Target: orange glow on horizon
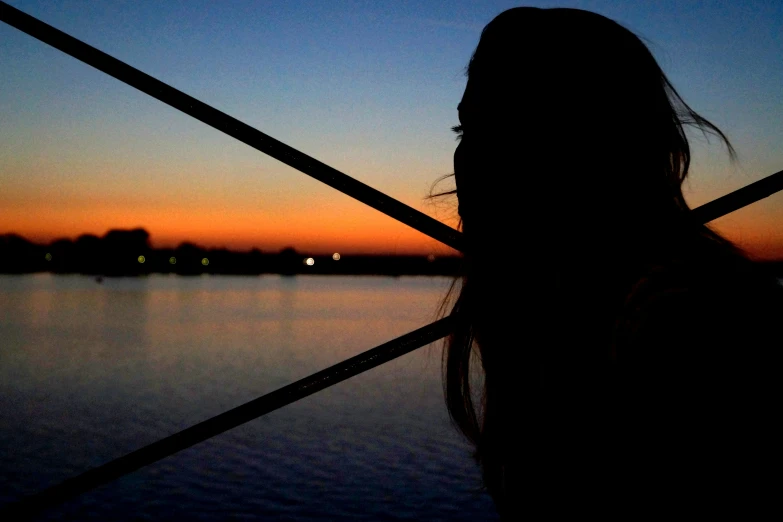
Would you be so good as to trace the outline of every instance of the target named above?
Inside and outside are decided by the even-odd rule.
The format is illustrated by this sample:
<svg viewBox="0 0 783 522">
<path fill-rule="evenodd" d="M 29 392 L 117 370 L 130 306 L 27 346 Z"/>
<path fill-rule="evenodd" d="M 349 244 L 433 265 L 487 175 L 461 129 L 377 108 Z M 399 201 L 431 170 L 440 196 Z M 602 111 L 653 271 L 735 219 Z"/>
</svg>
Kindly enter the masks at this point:
<svg viewBox="0 0 783 522">
<path fill-rule="evenodd" d="M 194 208 L 170 205 L 78 200 L 74 198 L 46 198 L 30 201 L 20 199 L 5 201 L 0 233 L 17 233 L 34 242 L 43 243 L 62 238 L 74 239 L 85 232 L 101 236 L 111 229 L 145 228 L 150 234 L 152 246 L 159 248 L 171 248 L 187 241 L 206 248 L 223 248 L 245 251 L 255 248 L 268 252 L 276 252 L 286 247 L 293 247 L 302 252 L 330 256 L 335 252 L 346 254 L 389 254 L 444 255 L 457 254 L 454 250 L 374 210 L 355 202 L 344 204 L 329 203 L 315 209 L 313 204 L 265 209 L 256 209 L 243 205 L 218 205 Z M 716 220 L 710 226 L 758 259 L 783 259 L 783 219 L 773 197 Z M 452 220 L 449 225 L 456 226 L 456 221 Z"/>
<path fill-rule="evenodd" d="M 443 255 L 456 254 L 454 250 L 376 211 L 369 209 L 352 214 L 344 211 L 317 219 L 311 214 L 288 213 L 269 217 L 262 212 L 252 213 L 219 209 L 181 210 L 141 209 L 137 211 L 98 207 L 90 209 L 50 208 L 47 212 L 13 209 L 4 216 L 0 233 L 16 233 L 34 242 L 44 243 L 63 238 L 73 239 L 85 233 L 101 236 L 111 229 L 145 228 L 149 233 L 152 246 L 158 248 L 172 248 L 186 241 L 207 248 L 225 248 L 242 251 L 258 248 L 263 251 L 274 252 L 290 246 L 303 252 L 332 255 L 335 251 L 345 254 L 431 254 Z"/>
<path fill-rule="evenodd" d="M 778 225 L 759 219 L 754 220 L 747 216 L 740 216 L 744 209 L 737 212 L 737 216 L 731 215 L 720 218 L 709 225 L 712 229 L 731 241 L 755 259 L 764 260 L 783 260 L 783 228 Z"/>
<path fill-rule="evenodd" d="M 82 216 L 51 211 L 44 220 L 41 213 L 18 212 L 4 215 L 2 233 L 16 233 L 34 242 L 44 243 L 63 238 L 73 239 L 85 233 L 101 236 L 113 228 L 144 228 L 149 232 L 152 245 L 157 248 L 172 248 L 186 241 L 208 248 L 227 248 L 232 250 L 247 251 L 254 248 L 269 252 L 275 252 L 287 247 L 315 254 L 331 254 L 338 251 L 344 254 L 387 254 L 444 255 L 457 254 L 454 250 L 408 227 L 380 214 L 377 219 L 365 220 L 364 226 L 344 217 L 321 224 L 310 224 L 308 220 L 290 221 L 287 227 L 280 229 L 263 227 L 250 215 L 242 222 L 217 212 L 199 212 L 181 216 L 175 220 L 161 216 L 135 216 L 131 213 L 91 213 Z M 783 259 L 783 230 L 745 219 L 724 217 L 710 226 L 756 258 L 768 260 Z"/>
</svg>

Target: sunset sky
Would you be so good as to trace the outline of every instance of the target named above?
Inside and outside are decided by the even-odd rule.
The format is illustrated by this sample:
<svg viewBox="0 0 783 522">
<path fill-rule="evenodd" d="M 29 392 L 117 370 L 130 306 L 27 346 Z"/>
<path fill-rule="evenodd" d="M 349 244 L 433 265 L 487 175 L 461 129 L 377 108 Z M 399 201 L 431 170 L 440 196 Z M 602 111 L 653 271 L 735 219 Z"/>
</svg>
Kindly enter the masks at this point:
<svg viewBox="0 0 783 522">
<path fill-rule="evenodd" d="M 424 200 L 433 181 L 452 170 L 456 108 L 465 85 L 464 69 L 485 24 L 502 11 L 521 4 L 502 1 L 312 1 L 141 1 L 47 2 L 14 0 L 8 3 L 330 165 L 453 226 L 456 209 Z M 0 23 L 0 233 L 16 232 L 36 241 L 141 226 L 150 232 L 154 246 L 174 246 L 185 239 L 207 246 L 275 251 L 289 244 L 303 251 L 448 254 L 452 250 L 7 25 Z M 694 160 L 685 196 L 694 207 L 783 169 L 783 1 L 764 2 L 602 1 L 530 2 L 524 5 L 576 7 L 603 13 L 652 42 L 652 52 L 687 103 L 723 130 L 738 150 L 739 162 L 733 166 L 720 142 L 693 134 Z M 713 223 L 714 227 L 758 257 L 783 259 L 783 192 Z"/>
</svg>

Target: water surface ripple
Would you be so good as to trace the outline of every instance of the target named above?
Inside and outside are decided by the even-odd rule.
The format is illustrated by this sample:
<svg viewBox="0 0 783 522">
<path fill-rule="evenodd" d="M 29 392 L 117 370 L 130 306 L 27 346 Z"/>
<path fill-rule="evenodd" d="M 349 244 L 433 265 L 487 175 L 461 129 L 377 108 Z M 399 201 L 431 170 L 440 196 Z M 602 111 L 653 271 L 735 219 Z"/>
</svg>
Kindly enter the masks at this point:
<svg viewBox="0 0 783 522">
<path fill-rule="evenodd" d="M 354 355 L 432 321 L 449 282 L 445 278 L 160 276 L 108 279 L 99 284 L 91 277 L 40 275 L 0 276 L 0 505 L 20 498 Z M 449 424 L 442 398 L 439 345 L 431 345 L 177 454 L 42 514 L 41 520 L 471 520 L 497 520 L 490 498 L 478 491 L 479 476 L 468 447 Z"/>
</svg>

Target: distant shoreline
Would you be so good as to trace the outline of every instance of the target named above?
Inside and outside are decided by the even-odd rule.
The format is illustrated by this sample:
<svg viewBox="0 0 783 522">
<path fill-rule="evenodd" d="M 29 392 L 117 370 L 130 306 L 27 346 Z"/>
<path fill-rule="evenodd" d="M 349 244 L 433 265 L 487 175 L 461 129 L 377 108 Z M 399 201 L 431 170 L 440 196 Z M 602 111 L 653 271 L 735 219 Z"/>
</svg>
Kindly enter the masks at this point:
<svg viewBox="0 0 783 522">
<path fill-rule="evenodd" d="M 83 235 L 74 240 L 64 239 L 45 244 L 36 244 L 16 234 L 0 235 L 0 274 L 18 274 L 48 272 L 56 274 L 80 274 L 101 277 L 141 276 L 155 273 L 191 276 L 204 274 L 221 275 L 261 275 L 265 274 L 296 275 L 310 274 L 314 275 L 453 276 L 461 272 L 462 256 L 341 254 L 336 253 L 328 255 L 299 252 L 291 247 L 272 254 L 255 249 L 248 252 L 238 252 L 225 249 L 205 248 L 186 242 L 175 248 L 151 248 L 149 240 L 149 233 L 142 229 L 127 230 L 111 230 L 103 236 Z"/>
</svg>

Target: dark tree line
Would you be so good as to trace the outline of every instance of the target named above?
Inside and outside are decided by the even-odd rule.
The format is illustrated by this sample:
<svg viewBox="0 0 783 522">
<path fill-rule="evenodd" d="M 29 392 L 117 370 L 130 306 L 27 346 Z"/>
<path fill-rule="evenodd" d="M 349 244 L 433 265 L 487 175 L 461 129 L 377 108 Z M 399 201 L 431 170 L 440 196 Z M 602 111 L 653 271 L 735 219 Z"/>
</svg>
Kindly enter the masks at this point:
<svg viewBox="0 0 783 522">
<path fill-rule="evenodd" d="M 36 244 L 16 234 L 0 235 L 0 273 L 31 273 L 38 272 L 71 273 L 106 276 L 135 276 L 153 273 L 173 273 L 182 275 L 219 274 L 251 275 L 274 274 L 417 275 L 454 275 L 460 270 L 461 257 L 343 255 L 338 260 L 329 255 L 312 255 L 287 248 L 279 252 L 269 253 L 254 249 L 249 252 L 237 252 L 224 249 L 208 249 L 186 242 L 173 249 L 156 249 L 151 247 L 148 232 L 141 228 L 130 230 L 111 230 L 101 237 L 85 234 L 74 240 L 62 239 L 46 244 Z"/>
</svg>

